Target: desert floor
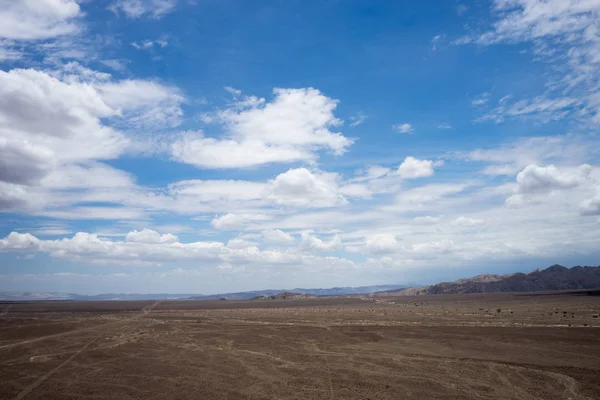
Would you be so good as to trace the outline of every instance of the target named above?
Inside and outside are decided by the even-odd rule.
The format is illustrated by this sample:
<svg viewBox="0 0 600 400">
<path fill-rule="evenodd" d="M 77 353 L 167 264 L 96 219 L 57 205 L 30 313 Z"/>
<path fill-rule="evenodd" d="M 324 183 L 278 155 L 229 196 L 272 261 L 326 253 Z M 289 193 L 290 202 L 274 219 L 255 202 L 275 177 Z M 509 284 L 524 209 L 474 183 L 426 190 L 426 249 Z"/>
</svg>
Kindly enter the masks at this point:
<svg viewBox="0 0 600 400">
<path fill-rule="evenodd" d="M 116 302 L 37 302 L 0 304 L 0 399 L 406 399 L 600 399 L 600 296 L 580 295 L 487 294 L 372 298 L 324 298 L 297 300 Z"/>
</svg>

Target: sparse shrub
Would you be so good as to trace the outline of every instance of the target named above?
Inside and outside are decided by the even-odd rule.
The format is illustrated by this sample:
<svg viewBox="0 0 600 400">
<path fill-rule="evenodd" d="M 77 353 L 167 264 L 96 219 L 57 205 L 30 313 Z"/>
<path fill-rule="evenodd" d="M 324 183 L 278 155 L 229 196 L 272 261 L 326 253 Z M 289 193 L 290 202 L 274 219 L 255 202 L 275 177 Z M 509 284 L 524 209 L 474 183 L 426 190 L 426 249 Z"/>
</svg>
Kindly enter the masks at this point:
<svg viewBox="0 0 600 400">
<path fill-rule="evenodd" d="M 499 309 L 496 309 L 496 311 L 498 314 L 501 313 L 502 309 L 501 311 L 501 308 L 497 308 Z"/>
</svg>

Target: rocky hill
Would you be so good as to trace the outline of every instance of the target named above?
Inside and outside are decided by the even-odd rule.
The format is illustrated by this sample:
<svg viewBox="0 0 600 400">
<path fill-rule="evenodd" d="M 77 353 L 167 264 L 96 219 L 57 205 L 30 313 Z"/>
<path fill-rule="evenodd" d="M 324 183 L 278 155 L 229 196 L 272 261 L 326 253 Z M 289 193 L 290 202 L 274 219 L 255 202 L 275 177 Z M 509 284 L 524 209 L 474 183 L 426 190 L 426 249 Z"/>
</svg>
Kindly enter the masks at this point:
<svg viewBox="0 0 600 400">
<path fill-rule="evenodd" d="M 475 277 L 462 279 L 452 282 L 444 282 L 429 286 L 377 293 L 377 296 L 402 295 L 421 295 L 500 292 L 519 292 L 565 290 L 590 289 L 600 288 L 600 267 L 584 266 L 586 267 L 577 266 L 570 269 L 560 265 L 554 265 L 544 270 L 537 270 L 529 274 L 519 273 L 504 275 L 479 275 Z"/>
</svg>

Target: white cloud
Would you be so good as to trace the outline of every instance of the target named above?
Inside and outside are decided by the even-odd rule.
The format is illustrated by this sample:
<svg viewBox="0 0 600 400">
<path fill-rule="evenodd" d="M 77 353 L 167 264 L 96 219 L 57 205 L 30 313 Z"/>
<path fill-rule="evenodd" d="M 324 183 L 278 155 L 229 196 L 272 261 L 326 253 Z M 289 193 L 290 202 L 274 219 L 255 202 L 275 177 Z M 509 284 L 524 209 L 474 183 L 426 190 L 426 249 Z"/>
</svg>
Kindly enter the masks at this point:
<svg viewBox="0 0 600 400">
<path fill-rule="evenodd" d="M 558 162 L 562 164 L 572 164 L 585 160 L 594 155 L 594 148 L 598 146 L 594 140 L 568 136 L 553 136 L 549 137 L 535 137 L 523 139 L 492 149 L 478 149 L 462 155 L 469 160 L 490 163 L 482 172 L 488 175 L 515 175 L 529 164 L 545 164 L 551 162 Z"/>
<path fill-rule="evenodd" d="M 471 103 L 474 106 L 481 106 L 486 104 L 489 100 L 490 94 L 489 92 L 485 92 L 478 97 L 472 100 Z"/>
<path fill-rule="evenodd" d="M 266 230 L 262 232 L 262 237 L 264 242 L 271 243 L 286 244 L 295 243 L 295 238 L 290 234 L 278 229 L 272 229 L 270 230 Z"/>
<path fill-rule="evenodd" d="M 360 112 L 355 116 L 354 116 L 349 119 L 353 122 L 350 123 L 350 127 L 355 127 L 365 122 L 368 117 L 364 114 L 365 113 Z"/>
<path fill-rule="evenodd" d="M 49 209 L 41 211 L 36 211 L 36 215 L 67 220 L 79 220 L 83 219 L 88 220 L 131 220 L 142 221 L 148 218 L 143 209 L 131 207 L 116 207 L 94 206 L 72 206 L 71 204 L 66 207 L 58 209 L 49 208 Z"/>
<path fill-rule="evenodd" d="M 338 178 L 337 174 L 316 172 L 313 173 L 305 168 L 291 169 L 268 182 L 264 192 L 265 198 L 274 203 L 280 205 L 303 207 L 331 207 L 348 203 L 344 196 L 340 194 L 337 182 Z"/>
<path fill-rule="evenodd" d="M 39 71 L 16 69 L 8 72 L 0 71 L 0 145 L 3 149 L 4 159 L 10 161 L 10 173 L 1 175 L 0 179 L 18 184 L 32 184 L 62 164 L 114 158 L 121 154 L 128 144 L 128 140 L 120 133 L 102 124 L 100 119 L 115 115 L 116 111 L 109 107 L 90 85 L 76 83 L 68 84 Z"/>
<path fill-rule="evenodd" d="M 452 129 L 452 126 L 450 124 L 446 123 L 441 123 L 437 125 L 437 128 L 440 129 Z"/>
<path fill-rule="evenodd" d="M 211 222 L 211 226 L 216 229 L 223 230 L 233 230 L 243 228 L 247 224 L 254 221 L 263 221 L 271 219 L 269 216 L 262 214 L 237 214 L 229 213 L 214 218 Z"/>
<path fill-rule="evenodd" d="M 154 42 L 150 40 L 144 40 L 146 41 L 136 42 L 132 42 L 131 45 L 135 48 L 139 50 L 145 49 L 149 49 L 153 47 L 154 46 Z"/>
<path fill-rule="evenodd" d="M 594 185 L 594 181 L 591 176 L 592 172 L 592 167 L 586 163 L 576 168 L 572 168 L 560 170 L 553 165 L 549 165 L 544 167 L 536 165 L 530 165 L 523 169 L 517 176 L 517 185 L 515 194 L 506 199 L 506 205 L 513 207 L 519 207 L 531 202 L 538 203 L 548 201 L 548 194 L 558 191 L 572 190 L 580 186 L 584 186 L 589 187 Z"/>
<path fill-rule="evenodd" d="M 530 165 L 521 171 L 517 176 L 518 191 L 521 193 L 541 193 L 553 190 L 560 190 L 573 188 L 589 177 L 592 167 L 586 164 L 580 166 L 577 173 L 567 173 L 559 171 L 554 165 L 549 165 L 545 167 L 534 165 Z"/>
<path fill-rule="evenodd" d="M 537 120 L 543 123 L 559 120 L 564 118 L 576 110 L 582 104 L 581 100 L 567 97 L 554 98 L 537 97 L 529 101 L 527 100 L 521 100 L 511 103 L 507 101 L 501 102 L 500 105 L 484 115 L 476 119 L 476 122 L 491 121 L 497 123 L 504 122 L 506 118 L 529 117 L 533 117 Z"/>
<path fill-rule="evenodd" d="M 169 185 L 169 191 L 172 196 L 179 199 L 188 197 L 195 202 L 229 202 L 239 200 L 248 202 L 254 200 L 262 199 L 262 192 L 265 187 L 265 183 L 236 180 L 184 180 Z"/>
<path fill-rule="evenodd" d="M 163 36 L 162 38 L 152 41 L 154 40 L 145 40 L 137 42 L 131 42 L 131 45 L 135 48 L 139 50 L 149 50 L 158 47 L 162 48 L 166 47 L 169 43 L 167 39 L 167 36 Z"/>
<path fill-rule="evenodd" d="M 89 162 L 84 165 L 65 165 L 48 173 L 40 182 L 41 187 L 48 189 L 72 189 L 103 188 L 120 190 L 132 187 L 134 184 L 134 178 L 130 174 L 120 170 L 115 169 L 101 163 L 95 162 Z"/>
<path fill-rule="evenodd" d="M 396 197 L 394 205 L 381 207 L 390 211 L 400 211 L 419 210 L 423 209 L 427 206 L 429 207 L 434 206 L 439 210 L 442 205 L 444 200 L 462 192 L 473 184 L 465 181 L 465 183 L 438 183 L 416 187 L 400 193 Z"/>
<path fill-rule="evenodd" d="M 2 43 L 4 42 L 0 39 L 0 63 L 7 61 L 11 61 L 16 60 L 22 58 L 23 54 L 21 51 L 14 49 L 9 48 L 10 46 L 11 45 L 6 42 Z"/>
<path fill-rule="evenodd" d="M 117 120 L 128 126 L 150 123 L 154 125 L 171 120 L 181 113 L 178 103 L 183 100 L 176 91 L 150 81 L 113 81 L 109 74 L 92 71 L 76 63 L 68 63 L 52 74 L 31 69 L 16 69 L 0 72 L 0 148 L 3 154 L 0 165 L 0 181 L 4 182 L 0 194 L 0 207 L 4 210 L 30 211 L 57 218 L 81 218 L 94 219 L 121 218 L 128 219 L 142 217 L 142 211 L 135 206 L 116 209 L 91 207 L 67 209 L 78 201 L 99 202 L 126 202 L 136 188 L 133 177 L 126 173 L 110 167 L 98 161 L 117 158 L 133 146 L 126 135 L 105 123 Z M 90 209 L 91 213 L 78 213 Z M 68 191 L 77 190 L 76 194 Z"/>
<path fill-rule="evenodd" d="M 342 246 L 342 242 L 339 236 L 335 235 L 330 241 L 325 241 L 320 239 L 313 235 L 308 231 L 304 231 L 301 235 L 301 248 L 309 251 L 324 252 L 334 251 L 340 249 Z"/>
<path fill-rule="evenodd" d="M 456 219 L 453 223 L 458 226 L 475 226 L 483 223 L 485 222 L 481 219 L 471 218 L 463 216 L 461 216 Z"/>
<path fill-rule="evenodd" d="M 120 11 L 130 18 L 139 18 L 145 16 L 149 16 L 155 18 L 159 18 L 173 11 L 177 4 L 178 0 L 116 0 L 109 8 L 114 12 L 118 14 Z"/>
<path fill-rule="evenodd" d="M 387 234 L 377 234 L 365 238 L 365 247 L 368 252 L 376 254 L 381 254 L 392 253 L 398 250 L 399 244 L 397 240 L 395 235 Z"/>
<path fill-rule="evenodd" d="M 435 163 L 430 160 L 420 160 L 410 156 L 408 156 L 400 165 L 398 168 L 397 173 L 401 178 L 406 179 L 412 179 L 417 178 L 428 177 L 434 175 L 434 165 L 441 165 L 444 163 L 440 162 Z"/>
<path fill-rule="evenodd" d="M 172 145 L 172 154 L 175 160 L 195 165 L 204 168 L 240 168 L 273 163 L 287 163 L 297 161 L 314 161 L 317 157 L 317 150 L 329 150 L 336 155 L 343 154 L 353 141 L 330 129 L 343 123 L 333 114 L 338 102 L 325 96 L 317 90 L 312 88 L 303 89 L 274 89 L 275 99 L 269 103 L 263 98 L 249 97 L 237 99 L 227 108 L 207 117 L 205 121 L 218 122 L 226 128 L 226 136 L 221 138 L 209 138 L 199 132 L 189 133 Z"/>
<path fill-rule="evenodd" d="M 231 139 L 217 139 L 204 137 L 200 132 L 193 133 L 189 132 L 172 144 L 172 153 L 174 160 L 204 168 L 243 168 L 272 163 L 287 163 L 305 160 L 313 160 L 314 154 L 306 149 L 299 149 L 289 146 L 270 145 L 258 140 L 246 140 L 242 142 Z"/>
<path fill-rule="evenodd" d="M 419 216 L 421 217 L 417 217 L 413 218 L 413 222 L 417 223 L 418 224 L 436 224 L 440 222 L 442 218 L 430 216 Z"/>
<path fill-rule="evenodd" d="M 433 51 L 437 51 L 438 49 L 439 44 L 442 39 L 444 39 L 444 36 L 442 35 L 435 35 L 432 39 L 430 43 L 431 43 L 431 50 Z"/>
<path fill-rule="evenodd" d="M 29 184 L 37 181 L 47 174 L 47 171 L 52 169 L 56 161 L 54 154 L 51 150 L 33 144 L 26 140 L 15 140 L 9 137 L 4 137 L 0 136 L 0 153 L 3 155 L 0 159 L 0 181 L 11 183 L 24 184 Z"/>
<path fill-rule="evenodd" d="M 600 215 L 600 185 L 596 191 L 596 195 L 581 202 L 580 207 L 580 211 L 582 215 Z"/>
<path fill-rule="evenodd" d="M 77 1 L 73 0 L 4 0 L 0 9 L 0 38 L 19 40 L 33 40 L 48 39 L 64 35 L 74 34 L 80 30 L 79 18 L 83 15 Z"/>
<path fill-rule="evenodd" d="M 141 80 L 124 80 L 115 82 L 109 82 L 101 84 L 96 87 L 102 98 L 113 109 L 117 110 L 125 125 L 148 127 L 161 126 L 176 126 L 180 124 L 183 113 L 181 106 L 185 99 L 177 88 L 166 86 L 156 82 Z"/>
<path fill-rule="evenodd" d="M 140 231 L 135 230 L 130 232 L 126 234 L 125 238 L 127 242 L 135 243 L 152 244 L 169 243 L 173 243 L 178 242 L 178 237 L 170 233 L 162 234 L 150 229 L 144 229 Z"/>
<path fill-rule="evenodd" d="M 13 232 L 0 241 L 0 252 L 17 251 L 49 253 L 52 257 L 82 263 L 105 265 L 144 266 L 158 266 L 167 263 L 190 262 L 200 262 L 206 265 L 254 266 L 267 267 L 280 265 L 315 266 L 343 265 L 347 267 L 354 265 L 351 261 L 334 257 L 321 258 L 292 249 L 284 250 L 261 250 L 251 242 L 233 239 L 226 245 L 221 242 L 198 242 L 184 243 L 172 240 L 172 236 L 166 236 L 166 240 L 161 240 L 166 235 L 151 234 L 138 241 L 116 241 L 102 238 L 95 234 L 80 232 L 69 238 L 57 240 L 41 240 L 30 234 Z M 311 252 L 332 251 L 339 248 L 341 244 L 339 237 L 335 237 L 330 241 L 326 242 L 309 235 L 306 240 L 304 249 Z"/>
<path fill-rule="evenodd" d="M 456 41 L 457 44 L 476 43 L 480 45 L 491 45 L 499 43 L 526 43 L 532 46 L 531 54 L 538 60 L 542 60 L 550 67 L 545 75 L 549 77 L 544 93 L 531 100 L 518 100 L 511 104 L 504 102 L 491 112 L 479 119 L 500 122 L 507 118 L 535 118 L 543 122 L 555 121 L 574 114 L 581 118 L 588 118 L 593 125 L 600 121 L 600 84 L 598 78 L 600 59 L 597 55 L 600 50 L 600 24 L 598 17 L 600 10 L 600 1 L 593 0 L 494 0 L 492 9 L 494 20 L 489 30 L 482 34 L 478 33 L 466 36 Z"/>
<path fill-rule="evenodd" d="M 406 134 L 412 133 L 414 130 L 413 126 L 409 123 L 405 123 L 401 124 L 393 125 L 392 129 L 399 133 Z"/>
</svg>

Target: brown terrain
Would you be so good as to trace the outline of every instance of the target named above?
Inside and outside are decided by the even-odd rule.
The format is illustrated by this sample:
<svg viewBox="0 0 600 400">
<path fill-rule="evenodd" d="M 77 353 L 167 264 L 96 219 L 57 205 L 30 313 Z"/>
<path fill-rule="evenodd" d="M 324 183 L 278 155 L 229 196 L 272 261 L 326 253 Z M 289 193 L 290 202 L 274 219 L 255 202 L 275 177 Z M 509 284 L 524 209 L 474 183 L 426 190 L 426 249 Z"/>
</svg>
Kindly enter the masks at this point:
<svg viewBox="0 0 600 400">
<path fill-rule="evenodd" d="M 0 304 L 0 399 L 458 399 L 600 399 L 600 297 L 583 294 L 511 294 L 501 293 L 404 297 L 322 298 L 241 301 L 39 302 Z"/>
</svg>

